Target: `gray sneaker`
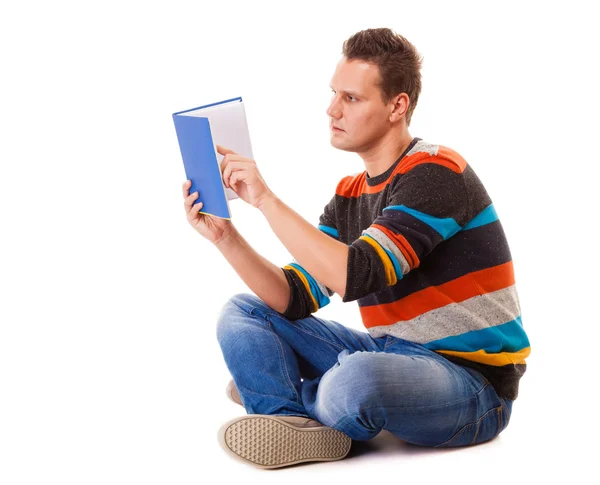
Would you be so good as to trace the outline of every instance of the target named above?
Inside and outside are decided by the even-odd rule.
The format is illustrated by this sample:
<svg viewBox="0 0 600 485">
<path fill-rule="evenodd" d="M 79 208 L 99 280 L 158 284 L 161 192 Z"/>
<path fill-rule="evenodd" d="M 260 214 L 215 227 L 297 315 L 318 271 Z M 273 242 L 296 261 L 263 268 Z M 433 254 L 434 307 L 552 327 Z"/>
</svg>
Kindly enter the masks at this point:
<svg viewBox="0 0 600 485">
<path fill-rule="evenodd" d="M 261 468 L 279 468 L 304 462 L 319 461 L 331 461 L 343 459 L 349 453 L 352 441 L 350 437 L 340 431 L 328 427 L 314 420 L 304 416 L 248 414 L 231 420 L 221 426 L 218 433 L 218 440 L 221 447 L 231 456 L 248 464 Z"/>
<path fill-rule="evenodd" d="M 233 379 L 232 379 L 227 386 L 226 390 L 226 394 L 229 399 L 235 403 L 240 405 L 243 406 L 243 404 L 240 397 L 237 389 L 234 383 Z"/>
</svg>

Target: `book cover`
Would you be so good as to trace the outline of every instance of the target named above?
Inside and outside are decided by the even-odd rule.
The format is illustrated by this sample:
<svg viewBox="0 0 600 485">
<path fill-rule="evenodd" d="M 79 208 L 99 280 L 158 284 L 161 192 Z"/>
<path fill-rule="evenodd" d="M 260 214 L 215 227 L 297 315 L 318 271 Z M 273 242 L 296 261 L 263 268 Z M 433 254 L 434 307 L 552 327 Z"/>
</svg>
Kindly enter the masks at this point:
<svg viewBox="0 0 600 485">
<path fill-rule="evenodd" d="M 172 114 L 185 172 L 186 180 L 191 180 L 190 195 L 198 190 L 199 200 L 203 202 L 203 208 L 198 212 L 226 219 L 232 219 L 229 201 L 240 197 L 230 188 L 225 187 L 222 177 L 221 163 L 224 157 L 217 152 L 216 144 L 229 149 L 242 156 L 253 159 L 253 155 L 246 116 L 242 96 L 178 112 Z"/>
</svg>

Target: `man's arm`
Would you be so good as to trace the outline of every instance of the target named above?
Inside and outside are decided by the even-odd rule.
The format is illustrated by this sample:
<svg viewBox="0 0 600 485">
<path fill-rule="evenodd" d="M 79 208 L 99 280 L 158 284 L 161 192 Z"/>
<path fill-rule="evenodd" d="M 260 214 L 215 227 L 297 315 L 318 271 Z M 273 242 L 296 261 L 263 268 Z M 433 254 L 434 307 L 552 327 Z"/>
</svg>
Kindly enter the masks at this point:
<svg viewBox="0 0 600 485">
<path fill-rule="evenodd" d="M 363 230 L 361 236 L 352 243 L 349 249 L 346 292 L 342 298 L 343 302 L 352 301 L 383 290 L 398 283 L 409 272 L 419 267 L 421 262 L 441 243 L 461 230 L 468 221 L 470 211 L 468 194 L 462 172 L 465 166 L 442 164 L 446 161 L 440 157 L 417 165 L 391 182 L 387 205 L 367 229 Z"/>
<path fill-rule="evenodd" d="M 232 226 L 232 231 L 215 245 L 241 278 L 256 295 L 272 308 L 280 313 L 284 312 L 288 306 L 290 298 L 290 287 L 282 269 L 269 261 L 255 251 L 236 229 Z"/>
<path fill-rule="evenodd" d="M 296 260 L 311 274 L 342 297 L 343 302 L 353 301 L 393 285 L 411 270 L 419 266 L 420 260 L 429 254 L 439 243 L 455 234 L 467 221 L 469 206 L 462 176 L 464 166 L 452 168 L 442 163 L 426 163 L 411 169 L 391 189 L 390 204 L 362 235 L 349 246 L 328 236 L 310 224 L 273 194 L 267 197 L 259 207 L 277 236 Z"/>
<path fill-rule="evenodd" d="M 334 239 L 309 223 L 272 193 L 258 208 L 266 217 L 273 231 L 297 262 L 317 280 L 338 294 L 344 295 L 346 283 L 346 269 L 348 258 L 348 245 Z"/>
</svg>

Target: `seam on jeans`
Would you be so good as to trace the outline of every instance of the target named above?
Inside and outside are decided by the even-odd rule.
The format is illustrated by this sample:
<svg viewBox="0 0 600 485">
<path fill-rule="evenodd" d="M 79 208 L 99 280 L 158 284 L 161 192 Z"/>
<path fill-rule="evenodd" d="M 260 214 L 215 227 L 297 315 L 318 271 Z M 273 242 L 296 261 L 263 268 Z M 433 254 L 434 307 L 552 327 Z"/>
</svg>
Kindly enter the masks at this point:
<svg viewBox="0 0 600 485">
<path fill-rule="evenodd" d="M 330 341 L 317 334 L 315 334 L 309 331 L 307 331 L 297 326 L 297 330 L 323 341 L 324 342 L 329 344 L 341 350 L 345 350 L 345 347 L 336 343 Z"/>
<path fill-rule="evenodd" d="M 499 429 L 498 433 L 500 433 L 502 430 L 503 421 L 502 414 L 503 413 L 502 406 L 498 408 L 499 416 Z"/>
<path fill-rule="evenodd" d="M 347 416 L 342 416 L 339 420 L 332 425 L 328 427 L 330 427 L 334 429 L 338 429 L 337 428 L 344 420 L 353 418 L 355 416 L 353 415 L 345 415 Z"/>
<path fill-rule="evenodd" d="M 393 339 L 385 343 L 384 347 L 384 351 L 387 350 L 388 347 L 397 341 L 397 338 L 393 337 L 391 338 Z"/>
<path fill-rule="evenodd" d="M 489 386 L 492 384 L 488 382 L 479 390 L 474 394 L 465 398 L 460 400 L 438 405 L 414 407 L 415 406 L 386 406 L 386 408 L 394 408 L 415 409 L 433 409 L 440 408 L 470 400 L 471 399 L 478 396 Z M 372 406 L 374 407 L 364 409 L 367 411 L 372 410 L 377 409 L 381 406 Z"/>
<path fill-rule="evenodd" d="M 501 407 L 497 408 L 494 408 L 488 411 L 475 422 L 467 423 L 462 427 L 450 438 L 442 443 L 434 446 L 437 447 L 441 447 L 453 441 L 470 427 L 477 426 L 476 432 L 471 444 L 474 444 L 477 438 L 479 430 L 481 425 L 481 421 L 489 414 L 494 411 L 499 412 L 500 420 L 499 432 L 494 436 L 497 436 L 500 432 L 502 423 L 501 416 Z M 336 423 L 329 427 L 343 431 L 338 427 L 346 420 L 355 419 L 361 415 L 359 414 L 345 415 L 336 422 Z M 386 406 L 386 409 L 404 407 L 402 406 Z M 439 407 L 441 406 L 428 406 L 427 408 L 431 408 Z M 365 410 L 366 411 L 377 408 L 373 407 Z M 426 408 L 427 407 L 424 406 L 416 409 Z"/>
<path fill-rule="evenodd" d="M 463 399 L 443 404 L 428 406 L 421 406 L 417 407 L 413 406 L 387 406 L 384 408 L 389 409 L 401 408 L 404 409 L 432 409 L 441 408 L 459 403 L 470 400 L 474 397 L 478 396 L 489 384 L 488 384 L 475 394 Z M 364 408 L 363 411 L 369 411 L 382 408 L 381 406 L 375 406 L 368 408 Z"/>
<path fill-rule="evenodd" d="M 510 413 L 504 399 L 500 397 L 499 399 L 500 399 L 502 407 L 503 407 L 506 414 L 507 418 L 509 417 Z"/>
<path fill-rule="evenodd" d="M 267 323 L 269 330 L 275 339 L 280 350 L 280 359 L 287 378 L 288 382 L 293 390 L 296 397 L 296 401 L 300 404 L 300 398 L 292 381 L 291 380 L 285 361 L 285 358 L 281 344 L 277 335 L 272 328 L 271 323 L 268 319 L 265 319 Z"/>
<path fill-rule="evenodd" d="M 470 444 L 473 445 L 478 435 L 478 434 L 482 419 L 497 408 L 493 408 L 487 412 L 480 418 L 475 422 L 471 422 L 466 424 L 462 427 L 453 435 L 447 440 L 433 447 L 438 448 L 448 445 L 452 446 L 451 443 L 453 442 L 468 429 L 471 427 L 476 426 L 476 430 L 475 435 L 473 439 Z"/>
<path fill-rule="evenodd" d="M 316 338 L 320 340 L 341 350 L 345 350 L 347 348 L 345 346 L 330 341 L 317 334 L 315 334 L 302 328 L 298 326 L 294 325 L 297 330 Z M 288 320 L 293 326 L 294 322 L 294 321 L 290 320 Z"/>
<path fill-rule="evenodd" d="M 476 425 L 477 423 L 472 422 L 474 423 L 469 423 L 465 425 L 450 438 L 447 440 L 439 444 L 435 445 L 432 446 L 436 448 L 441 448 L 453 442 L 468 429 Z"/>
<path fill-rule="evenodd" d="M 497 416 L 499 410 L 501 409 L 499 406 L 498 408 L 494 408 L 488 411 L 483 415 L 482 415 L 480 419 L 476 422 L 477 426 L 476 432 L 471 444 L 475 444 L 481 424 L 481 422 L 486 416 L 494 411 L 495 411 Z M 474 423 L 469 423 L 472 424 Z"/>
<path fill-rule="evenodd" d="M 255 316 L 259 316 L 253 313 L 252 313 L 255 307 L 251 306 L 250 307 L 249 309 L 244 308 L 244 307 L 233 300 L 230 300 L 230 302 L 236 306 L 249 315 Z"/>
<path fill-rule="evenodd" d="M 248 305 L 249 308 L 246 308 L 233 300 L 230 300 L 234 305 L 241 309 L 246 313 L 251 316 L 252 316 L 265 320 L 267 316 L 277 316 L 276 314 L 268 311 L 264 310 L 264 316 L 254 312 L 258 309 L 258 305 Z M 264 304 L 268 307 L 268 305 Z"/>
<path fill-rule="evenodd" d="M 477 426 L 475 435 L 471 443 L 470 443 L 471 445 L 475 444 L 475 442 L 477 438 L 480 426 L 480 424 L 477 425 Z"/>
<path fill-rule="evenodd" d="M 353 420 L 359 417 L 361 415 L 357 414 L 351 414 L 353 415 L 348 415 L 344 416 L 337 421 L 334 425 L 330 426 L 331 428 L 336 429 L 339 431 L 343 432 L 343 429 L 338 429 L 343 421 L 348 420 Z"/>
<path fill-rule="evenodd" d="M 447 445 L 452 446 L 451 443 L 453 442 L 468 429 L 471 428 L 477 424 L 472 422 L 465 425 L 461 428 L 448 439 L 445 441 L 441 443 L 432 446 L 438 449 Z"/>
<path fill-rule="evenodd" d="M 473 439 L 471 443 L 470 443 L 471 445 L 475 444 L 478 434 L 481 424 L 480 422 L 482 418 L 488 414 L 487 412 L 480 420 L 478 420 L 475 434 Z"/>
</svg>

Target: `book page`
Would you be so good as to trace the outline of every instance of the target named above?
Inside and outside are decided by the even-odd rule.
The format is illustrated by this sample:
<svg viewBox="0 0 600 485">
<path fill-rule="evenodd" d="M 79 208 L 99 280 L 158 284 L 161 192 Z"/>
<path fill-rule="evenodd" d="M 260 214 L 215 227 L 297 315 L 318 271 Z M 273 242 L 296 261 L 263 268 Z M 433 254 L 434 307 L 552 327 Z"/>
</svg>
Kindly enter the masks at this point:
<svg viewBox="0 0 600 485">
<path fill-rule="evenodd" d="M 230 102 L 209 107 L 205 109 L 196 110 L 183 114 L 186 116 L 208 117 L 212 136 L 215 147 L 214 147 L 217 160 L 220 166 L 224 156 L 218 153 L 216 149 L 216 144 L 232 150 L 238 154 L 247 158 L 254 159 L 243 101 Z M 231 188 L 225 188 L 228 201 L 239 197 Z"/>
</svg>

